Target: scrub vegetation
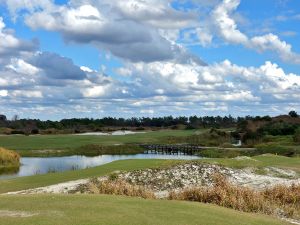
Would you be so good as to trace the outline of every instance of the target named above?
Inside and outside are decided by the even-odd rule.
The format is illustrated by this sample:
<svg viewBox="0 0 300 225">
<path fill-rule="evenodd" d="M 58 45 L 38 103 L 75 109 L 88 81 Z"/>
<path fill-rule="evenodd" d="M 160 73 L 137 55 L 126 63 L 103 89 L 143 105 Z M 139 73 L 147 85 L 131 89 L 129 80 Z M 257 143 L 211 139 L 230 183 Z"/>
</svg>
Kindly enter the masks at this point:
<svg viewBox="0 0 300 225">
<path fill-rule="evenodd" d="M 2 166 L 3 167 L 18 167 L 20 164 L 20 155 L 17 153 L 13 151 L 5 149 L 6 148 L 0 148 L 0 170 Z"/>
</svg>

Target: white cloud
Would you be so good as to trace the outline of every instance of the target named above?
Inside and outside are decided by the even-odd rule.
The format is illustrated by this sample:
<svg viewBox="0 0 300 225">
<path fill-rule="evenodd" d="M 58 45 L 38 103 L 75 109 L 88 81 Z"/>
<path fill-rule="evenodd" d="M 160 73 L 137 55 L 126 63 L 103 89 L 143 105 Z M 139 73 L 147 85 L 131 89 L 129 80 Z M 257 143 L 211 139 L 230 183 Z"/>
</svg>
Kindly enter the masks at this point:
<svg viewBox="0 0 300 225">
<path fill-rule="evenodd" d="M 240 3 L 240 0 L 223 0 L 212 12 L 211 17 L 212 22 L 213 20 L 213 28 L 210 29 L 216 29 L 218 35 L 223 38 L 227 42 L 233 44 L 239 44 L 243 45 L 248 48 L 252 49 L 259 52 L 265 52 L 267 51 L 274 52 L 284 61 L 289 63 L 300 64 L 300 55 L 292 51 L 292 46 L 284 41 L 280 40 L 278 36 L 274 34 L 270 33 L 265 35 L 259 36 L 255 36 L 250 38 L 239 30 L 235 21 L 233 18 L 232 13 L 236 10 Z"/>
<path fill-rule="evenodd" d="M 223 2 L 214 9 L 212 13 L 212 18 L 219 34 L 222 37 L 227 41 L 231 43 L 240 44 L 245 44 L 249 41 L 248 40 L 247 36 L 238 30 L 236 22 L 230 17 L 230 13 L 236 9 L 240 3 L 240 0 L 223 0 Z"/>
<path fill-rule="evenodd" d="M 24 0 L 14 6 L 15 0 L 8 0 L 6 3 L 12 14 L 19 11 L 22 12 L 25 18 L 25 23 L 33 29 L 42 29 L 60 32 L 63 36 L 66 42 L 72 42 L 88 44 L 92 44 L 102 50 L 106 50 L 118 57 L 136 62 L 141 61 L 148 62 L 172 59 L 176 58 L 179 61 L 193 59 L 194 57 L 176 42 L 181 29 L 189 27 L 194 27 L 198 24 L 196 12 L 190 11 L 177 10 L 171 6 L 171 0 L 147 0 L 143 1 L 137 0 L 124 1 L 120 0 L 111 1 L 107 0 L 99 1 L 93 0 L 75 1 L 71 1 L 67 4 L 61 5 L 56 5 L 50 1 L 43 3 L 34 2 L 30 3 Z M 202 63 L 198 58 L 198 63 Z"/>
<path fill-rule="evenodd" d="M 14 97 L 18 97 L 33 98 L 43 98 L 43 95 L 41 91 L 24 90 L 17 90 L 9 92 L 9 96 L 10 95 Z"/>
<path fill-rule="evenodd" d="M 8 91 L 6 90 L 0 90 L 0 95 L 1 97 L 5 97 L 8 96 Z"/>
<path fill-rule="evenodd" d="M 51 1 L 23 1 L 8 0 L 10 11 L 16 15 L 22 14 L 31 28 L 61 32 L 66 42 L 87 43 L 105 50 L 104 54 L 123 58 L 123 67 L 113 68 L 114 73 L 124 77 L 105 75 L 111 68 L 104 67 L 100 72 L 84 66 L 79 67 L 70 59 L 54 53 L 46 52 L 37 52 L 35 48 L 27 47 L 34 43 L 17 39 L 12 30 L 6 29 L 3 19 L 0 19 L 0 52 L 3 56 L 0 60 L 0 110 L 6 107 L 12 115 L 18 112 L 37 115 L 82 116 L 82 112 L 87 116 L 117 115 L 121 112 L 127 115 L 134 116 L 146 114 L 154 115 L 214 113 L 252 113 L 280 111 L 289 108 L 299 109 L 300 77 L 296 74 L 286 72 L 276 64 L 268 61 L 257 67 L 240 66 L 228 60 L 205 66 L 183 46 L 177 43 L 181 41 L 188 43 L 195 41 L 203 46 L 214 44 L 215 35 L 231 44 L 239 44 L 259 52 L 273 52 L 285 61 L 298 63 L 298 54 L 294 53 L 291 45 L 281 40 L 275 34 L 269 34 L 251 37 L 239 30 L 234 13 L 241 2 L 237 0 L 217 0 L 212 2 L 196 0 L 192 1 L 210 9 L 203 15 L 211 15 L 201 22 L 194 10 L 181 11 L 173 8 L 169 0 L 140 0 L 120 1 L 73 0 L 64 5 L 56 5 Z M 18 54 L 26 50 L 27 54 Z M 184 36 L 180 41 L 180 35 Z"/>
<path fill-rule="evenodd" d="M 103 96 L 105 93 L 105 87 L 101 86 L 92 86 L 94 87 L 89 87 L 85 89 L 82 90 L 82 93 L 84 97 L 89 98 L 95 98 Z"/>
<path fill-rule="evenodd" d="M 5 29 L 6 27 L 2 17 L 0 17 L 0 56 L 11 55 L 17 55 L 21 53 L 23 51 L 31 51 L 37 48 L 37 43 L 33 41 L 24 41 L 17 38 L 10 32 Z"/>
<path fill-rule="evenodd" d="M 22 59 L 14 58 L 11 59 L 11 64 L 7 65 L 6 68 L 10 69 L 18 73 L 24 74 L 33 75 L 37 74 L 40 70 L 34 66 L 26 62 Z"/>
</svg>

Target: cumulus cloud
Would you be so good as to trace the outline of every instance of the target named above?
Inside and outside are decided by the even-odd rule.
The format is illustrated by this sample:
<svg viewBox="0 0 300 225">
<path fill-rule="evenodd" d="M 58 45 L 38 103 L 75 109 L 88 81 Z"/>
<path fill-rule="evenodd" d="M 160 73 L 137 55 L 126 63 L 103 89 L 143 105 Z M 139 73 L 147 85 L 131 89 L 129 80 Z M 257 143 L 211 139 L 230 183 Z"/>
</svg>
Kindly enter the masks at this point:
<svg viewBox="0 0 300 225">
<path fill-rule="evenodd" d="M 4 28 L 6 27 L 2 17 L 0 17 L 0 56 L 11 55 L 18 55 L 23 52 L 29 52 L 34 50 L 38 48 L 38 43 L 36 40 L 30 41 L 21 40 L 15 37 L 11 31 Z"/>
<path fill-rule="evenodd" d="M 255 36 L 250 38 L 245 34 L 239 30 L 235 20 L 233 18 L 233 13 L 237 8 L 240 4 L 240 0 L 223 0 L 220 4 L 215 7 L 211 14 L 211 18 L 213 26 L 212 29 L 216 29 L 217 34 L 221 37 L 227 42 L 233 44 L 241 44 L 248 48 L 253 49 L 259 52 L 264 52 L 266 51 L 275 52 L 283 61 L 291 63 L 300 64 L 300 55 L 292 51 L 292 46 L 284 41 L 280 40 L 280 39 L 277 35 L 270 33 L 265 35 L 259 36 Z"/>
<path fill-rule="evenodd" d="M 86 77 L 85 72 L 81 70 L 78 66 L 74 65 L 72 60 L 71 59 L 60 56 L 58 54 L 47 52 L 44 52 L 40 53 L 36 53 L 30 60 L 31 65 L 42 70 L 47 78 L 59 79 L 64 79 L 81 80 L 85 78 Z"/>
<path fill-rule="evenodd" d="M 192 4 L 200 4 L 203 12 L 202 18 L 196 10 L 182 10 L 173 8 L 170 0 L 138 0 L 120 1 L 72 0 L 67 4 L 58 5 L 51 1 L 6 0 L 1 2 L 6 4 L 14 19 L 21 15 L 27 25 L 34 29 L 42 29 L 61 33 L 66 42 L 71 43 L 90 44 L 113 55 L 123 59 L 122 66 L 111 68 L 115 75 L 111 76 L 83 65 L 75 65 L 73 61 L 56 53 L 38 51 L 36 42 L 18 39 L 12 30 L 6 28 L 2 18 L 0 22 L 0 110 L 5 110 L 12 114 L 32 115 L 38 117 L 45 115 L 45 119 L 56 117 L 83 116 L 105 116 L 110 115 L 123 116 L 181 114 L 189 115 L 205 113 L 226 114 L 234 112 L 244 114 L 279 112 L 288 108 L 299 109 L 300 78 L 299 74 L 287 73 L 278 65 L 269 61 L 258 67 L 250 67 L 240 66 L 229 60 L 207 65 L 185 47 L 177 43 L 197 40 L 197 44 L 208 46 L 213 43 L 216 36 L 230 44 L 239 44 L 259 52 L 274 52 L 284 61 L 299 63 L 297 54 L 292 51 L 292 46 L 281 40 L 274 34 L 269 34 L 251 37 L 239 30 L 234 13 L 240 4 L 240 0 L 217 0 L 211 1 L 193 0 Z"/>
<path fill-rule="evenodd" d="M 66 42 L 89 43 L 106 50 L 118 57 L 136 62 L 141 61 L 148 62 L 166 60 L 177 58 L 181 60 L 192 56 L 174 41 L 174 37 L 170 38 L 173 34 L 177 34 L 179 29 L 187 27 L 196 26 L 197 22 L 197 15 L 193 12 L 189 12 L 179 11 L 170 6 L 170 1 L 148 1 L 133 0 L 125 2 L 120 0 L 112 1 L 72 1 L 67 5 L 57 5 L 47 1 L 43 4 L 29 4 L 25 2 L 12 6 L 14 1 L 7 1 L 7 4 L 13 13 L 21 9 L 28 11 L 25 15 L 25 23 L 33 29 L 45 29 L 51 31 L 57 31 L 62 34 Z"/>
</svg>

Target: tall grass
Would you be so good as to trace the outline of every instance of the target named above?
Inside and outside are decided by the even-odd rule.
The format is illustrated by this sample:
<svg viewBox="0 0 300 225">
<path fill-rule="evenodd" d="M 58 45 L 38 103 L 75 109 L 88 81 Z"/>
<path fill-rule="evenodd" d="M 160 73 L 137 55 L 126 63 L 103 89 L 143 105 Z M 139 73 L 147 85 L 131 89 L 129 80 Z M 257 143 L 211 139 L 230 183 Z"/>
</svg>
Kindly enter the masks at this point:
<svg viewBox="0 0 300 225">
<path fill-rule="evenodd" d="M 16 166 L 16 167 L 20 165 L 20 155 L 17 153 L 13 151 L 8 150 L 0 147 L 0 167 L 12 166 Z"/>
<path fill-rule="evenodd" d="M 91 179 L 88 183 L 81 187 L 81 192 L 86 192 L 92 194 L 103 194 L 118 195 L 122 195 L 135 197 L 139 197 L 147 199 L 155 199 L 155 196 L 153 192 L 141 186 L 129 184 L 129 183 L 123 180 L 115 179 L 116 180 L 107 179 L 109 180 L 99 181 L 98 179 L 94 178 L 95 179 Z"/>
<path fill-rule="evenodd" d="M 206 203 L 210 203 L 229 208 L 241 211 L 248 212 L 262 213 L 270 215 L 271 214 L 278 215 L 286 217 L 300 219 L 300 185 L 284 186 L 279 185 L 262 191 L 258 191 L 245 187 L 236 186 L 232 184 L 221 175 L 214 175 L 214 184 L 210 187 L 200 187 L 188 188 L 178 192 L 172 191 L 169 195 L 169 200 L 179 200 L 196 201 Z"/>
</svg>

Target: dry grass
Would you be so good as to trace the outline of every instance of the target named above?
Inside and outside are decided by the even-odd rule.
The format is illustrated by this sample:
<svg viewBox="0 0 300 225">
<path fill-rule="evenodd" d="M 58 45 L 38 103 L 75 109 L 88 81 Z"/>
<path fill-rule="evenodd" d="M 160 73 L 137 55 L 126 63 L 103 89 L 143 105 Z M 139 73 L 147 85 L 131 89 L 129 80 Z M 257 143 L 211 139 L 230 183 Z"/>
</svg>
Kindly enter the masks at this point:
<svg viewBox="0 0 300 225">
<path fill-rule="evenodd" d="M 240 211 L 279 215 L 282 216 L 299 219 L 300 199 L 300 185 L 284 186 L 278 186 L 262 191 L 256 191 L 249 188 L 236 186 L 227 181 L 222 175 L 215 175 L 213 187 L 201 187 L 189 188 L 179 192 L 171 192 L 168 199 L 175 200 L 181 200 L 196 201 L 206 203 L 210 203 L 229 208 L 235 209 Z"/>
<path fill-rule="evenodd" d="M 130 184 L 123 180 L 107 180 L 99 181 L 99 180 L 95 178 L 96 179 L 92 179 L 83 187 L 81 187 L 81 191 L 84 192 L 92 194 L 103 194 L 118 195 L 122 195 L 135 197 L 139 197 L 147 199 L 154 199 L 156 198 L 153 192 L 141 186 L 135 185 Z"/>
<path fill-rule="evenodd" d="M 19 166 L 20 162 L 20 155 L 17 153 L 13 151 L 8 150 L 0 147 L 0 167 L 3 166 Z"/>
</svg>

